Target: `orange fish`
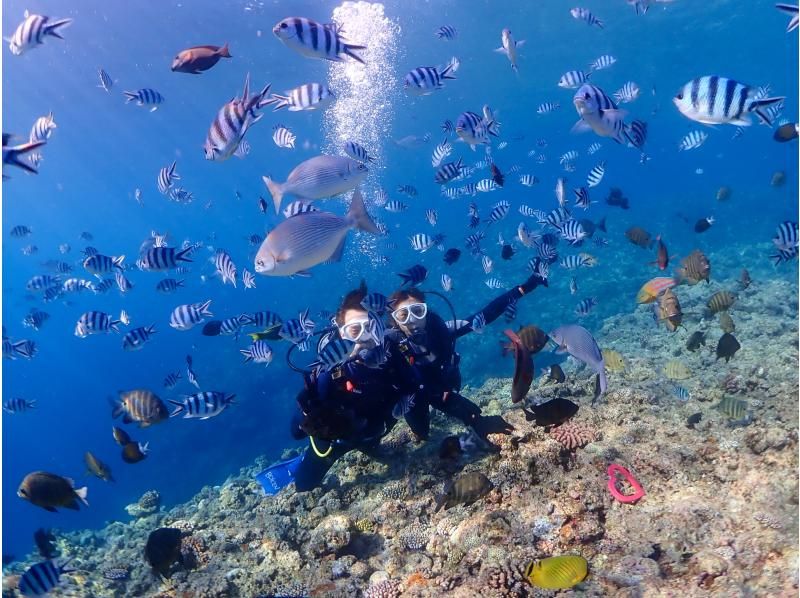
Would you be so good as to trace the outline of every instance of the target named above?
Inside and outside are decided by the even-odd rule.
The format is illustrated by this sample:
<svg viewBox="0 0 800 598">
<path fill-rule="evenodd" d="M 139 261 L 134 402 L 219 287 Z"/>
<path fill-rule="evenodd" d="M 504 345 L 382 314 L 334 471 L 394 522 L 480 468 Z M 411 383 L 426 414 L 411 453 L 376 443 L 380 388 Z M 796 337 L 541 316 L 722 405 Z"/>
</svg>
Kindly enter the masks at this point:
<svg viewBox="0 0 800 598">
<path fill-rule="evenodd" d="M 676 286 L 676 280 L 672 277 L 655 277 L 642 286 L 637 295 L 637 303 L 642 304 L 651 303 L 655 301 L 659 294 L 668 289 L 670 289 Z"/>
<path fill-rule="evenodd" d="M 665 270 L 668 266 L 670 257 L 666 246 L 659 235 L 656 239 L 657 245 L 657 257 L 655 262 L 653 262 L 661 271 Z"/>
</svg>

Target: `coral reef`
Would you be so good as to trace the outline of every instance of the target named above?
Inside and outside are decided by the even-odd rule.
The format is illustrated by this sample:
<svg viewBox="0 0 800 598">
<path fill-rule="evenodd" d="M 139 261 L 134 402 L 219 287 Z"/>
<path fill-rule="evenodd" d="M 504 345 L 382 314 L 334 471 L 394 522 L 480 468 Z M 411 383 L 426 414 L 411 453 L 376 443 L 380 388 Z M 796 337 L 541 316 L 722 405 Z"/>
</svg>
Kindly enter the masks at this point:
<svg viewBox="0 0 800 598">
<path fill-rule="evenodd" d="M 625 369 L 609 373 L 609 391 L 592 406 L 593 384 L 588 374 L 566 363 L 567 382 L 555 385 L 538 378 L 530 392 L 534 402 L 567 397 L 581 406 L 574 419 L 548 431 L 526 420 L 523 410 L 510 404 L 510 380 L 498 377 L 462 391 L 490 415 L 500 414 L 515 427 L 511 436 L 489 435 L 498 452 L 477 449 L 453 463 L 437 457 L 441 439 L 464 431 L 457 422 L 435 413 L 430 441 L 414 443 L 400 423 L 382 445 L 392 458 L 378 461 L 355 451 L 337 461 L 321 489 L 297 494 L 291 486 L 274 496 L 264 496 L 252 476 L 267 464 L 263 458 L 236 473 L 219 486 L 204 486 L 188 503 L 161 508 L 157 493 L 147 493 L 136 505 L 133 521 L 111 523 L 102 530 L 59 533 L 59 548 L 75 571 L 64 575 L 51 596 L 248 598 L 266 596 L 427 598 L 441 595 L 457 598 L 551 596 L 530 586 L 522 574 L 528 562 L 553 555 L 578 554 L 588 559 L 590 575 L 571 595 L 636 597 L 797 596 L 798 454 L 797 322 L 784 298 L 798 295 L 789 282 L 759 281 L 741 292 L 732 310 L 743 347 L 729 364 L 715 359 L 713 346 L 691 352 L 679 337 L 664 330 L 641 334 L 651 315 L 643 311 L 609 318 L 597 335 L 600 344 L 623 354 Z M 181 529 L 181 563 L 173 566 L 167 586 L 141 559 L 148 533 L 162 525 Z M 487 475 L 496 488 L 470 506 L 459 505 L 434 513 L 435 501 L 448 481 L 472 470 Z M 633 473 L 647 494 L 634 504 L 619 503 L 609 493 L 607 467 L 615 462 Z M 692 394 L 686 401 L 672 395 L 672 383 L 655 373 L 669 359 L 681 359 L 692 374 L 682 383 Z M 722 285 L 713 280 L 709 285 L 678 288 L 684 310 L 701 313 L 708 295 Z M 728 394 L 747 401 L 753 418 L 739 423 L 714 408 Z M 32 555 L 6 569 L 5 585 L 39 557 Z M 700 330 L 717 325 L 714 319 L 695 324 Z M 620 475 L 619 490 L 631 492 Z"/>
<path fill-rule="evenodd" d="M 159 492 L 156 490 L 149 490 L 143 494 L 137 502 L 125 507 L 125 509 L 131 517 L 137 518 L 150 516 L 159 510 L 161 503 L 161 498 Z"/>
</svg>

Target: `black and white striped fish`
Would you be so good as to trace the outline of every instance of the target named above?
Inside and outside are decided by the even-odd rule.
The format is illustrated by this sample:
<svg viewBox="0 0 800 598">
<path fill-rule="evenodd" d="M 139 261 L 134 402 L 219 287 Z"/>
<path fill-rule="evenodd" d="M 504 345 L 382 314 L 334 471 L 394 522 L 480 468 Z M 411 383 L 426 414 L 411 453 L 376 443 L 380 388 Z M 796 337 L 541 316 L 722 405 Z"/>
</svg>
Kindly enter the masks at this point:
<svg viewBox="0 0 800 598">
<path fill-rule="evenodd" d="M 329 371 L 337 367 L 348 360 L 356 344 L 351 340 L 339 338 L 322 338 L 326 341 L 318 343 L 317 352 L 317 359 L 311 364 L 311 367 L 319 366 L 325 371 Z"/>
<path fill-rule="evenodd" d="M 37 275 L 30 278 L 26 284 L 26 289 L 29 291 L 34 291 L 41 290 L 60 284 L 61 279 L 57 276 L 52 276 L 48 274 Z"/>
<path fill-rule="evenodd" d="M 25 317 L 23 320 L 23 325 L 38 331 L 45 321 L 49 319 L 50 315 L 46 312 L 33 308 Z"/>
<path fill-rule="evenodd" d="M 61 289 L 65 292 L 79 292 L 85 289 L 94 290 L 94 286 L 91 281 L 79 278 L 69 278 L 63 282 Z"/>
<path fill-rule="evenodd" d="M 588 190 L 584 186 L 573 190 L 575 195 L 575 206 L 583 209 L 587 211 L 592 203 L 590 199 Z"/>
<path fill-rule="evenodd" d="M 475 228 L 479 225 L 480 221 L 480 216 L 476 202 L 471 202 L 468 207 L 468 211 L 469 223 L 470 228 Z M 481 239 L 483 236 L 481 233 Z"/>
<path fill-rule="evenodd" d="M 115 272 L 115 280 L 118 288 L 121 293 L 126 293 L 133 289 L 133 285 L 125 276 L 122 271 Z"/>
<path fill-rule="evenodd" d="M 185 331 L 204 321 L 205 317 L 213 317 L 213 313 L 209 311 L 211 300 L 208 300 L 202 303 L 186 304 L 177 306 L 171 314 L 169 323 L 170 327 L 180 331 Z"/>
<path fill-rule="evenodd" d="M 472 329 L 474 333 L 482 334 L 485 328 L 486 324 L 486 320 L 485 316 L 483 312 L 479 312 L 472 320 L 470 323 Z"/>
<path fill-rule="evenodd" d="M 690 132 L 682 138 L 678 145 L 679 152 L 698 148 L 705 142 L 709 135 L 705 132 L 696 130 Z"/>
<path fill-rule="evenodd" d="M 577 150 L 570 150 L 560 156 L 560 163 L 563 164 L 567 162 L 571 162 L 578 158 L 579 154 L 578 154 Z"/>
<path fill-rule="evenodd" d="M 425 252 L 434 246 L 441 245 L 445 235 L 440 234 L 433 236 L 423 233 L 418 233 L 413 235 L 409 238 L 412 248 L 417 251 L 421 252 Z"/>
<path fill-rule="evenodd" d="M 530 207 L 526 204 L 521 204 L 518 209 L 519 213 L 527 217 L 535 217 L 533 218 L 539 217 L 540 211 Z"/>
<path fill-rule="evenodd" d="M 198 418 L 203 420 L 220 415 L 233 401 L 236 395 L 223 392 L 215 391 L 204 391 L 192 395 L 184 396 L 184 401 L 176 401 L 169 398 L 169 402 L 176 407 L 169 417 L 174 417 L 182 413 L 184 418 Z"/>
<path fill-rule="evenodd" d="M 150 112 L 154 112 L 158 107 L 164 101 L 164 97 L 156 90 L 149 88 L 143 88 L 133 92 L 127 91 L 123 91 L 123 93 L 126 97 L 126 104 L 135 101 L 138 106 L 151 106 Z"/>
<path fill-rule="evenodd" d="M 53 131 L 57 126 L 54 120 L 53 112 L 51 111 L 45 116 L 38 117 L 32 126 L 29 136 L 29 143 L 36 143 L 48 140 L 51 136 Z"/>
<path fill-rule="evenodd" d="M 594 297 L 588 297 L 579 302 L 575 309 L 575 313 L 578 317 L 582 317 L 588 315 L 598 303 L 597 299 Z"/>
<path fill-rule="evenodd" d="M 491 109 L 487 106 L 483 106 L 483 116 L 470 111 L 467 111 L 460 114 L 456 121 L 456 133 L 460 139 L 469 145 L 473 151 L 477 145 L 490 144 L 490 136 L 498 136 L 500 124 L 494 119 Z"/>
<path fill-rule="evenodd" d="M 590 68 L 592 71 L 596 71 L 605 69 L 609 68 L 615 64 L 617 60 L 614 56 L 606 54 L 599 57 L 590 64 Z"/>
<path fill-rule="evenodd" d="M 505 288 L 504 283 L 499 279 L 495 277 L 491 277 L 485 281 L 486 286 L 491 289 L 500 289 Z"/>
<path fill-rule="evenodd" d="M 519 176 L 519 182 L 523 185 L 527 187 L 531 187 L 539 182 L 539 179 L 534 175 L 528 174 L 524 174 Z"/>
<path fill-rule="evenodd" d="M 344 144 L 344 152 L 352 158 L 361 162 L 368 162 L 373 163 L 377 160 L 369 155 L 368 151 L 360 144 L 354 141 L 349 141 Z"/>
<path fill-rule="evenodd" d="M 592 155 L 594 154 L 601 149 L 602 145 L 594 141 L 587 149 L 587 153 L 588 155 Z"/>
<path fill-rule="evenodd" d="M 306 339 L 313 331 L 315 327 L 315 323 L 308 318 L 308 308 L 300 314 L 298 318 L 287 320 L 283 323 L 279 331 L 279 336 L 288 341 L 297 344 Z"/>
<path fill-rule="evenodd" d="M 605 173 L 605 161 L 602 161 L 592 168 L 590 172 L 587 176 L 587 184 L 589 188 L 599 185 L 603 178 Z"/>
<path fill-rule="evenodd" d="M 779 249 L 789 250 L 798 247 L 798 223 L 789 221 L 785 221 L 777 227 L 775 238 L 774 236 L 772 240 L 776 247 Z"/>
<path fill-rule="evenodd" d="M 188 257 L 194 249 L 194 246 L 190 246 L 180 251 L 173 247 L 151 247 L 143 254 L 139 258 L 136 263 L 141 270 L 148 271 L 164 271 L 177 268 L 180 263 L 193 261 Z"/>
<path fill-rule="evenodd" d="M 286 95 L 272 94 L 270 98 L 261 102 L 259 108 L 264 107 L 269 105 L 273 105 L 273 112 L 286 107 L 290 111 L 305 111 L 316 110 L 324 108 L 335 99 L 334 95 L 326 85 L 318 83 L 307 83 L 286 92 Z"/>
<path fill-rule="evenodd" d="M 622 87 L 613 94 L 615 99 L 619 103 L 627 103 L 632 102 L 638 98 L 640 94 L 640 89 L 636 83 L 632 81 L 625 82 Z"/>
<path fill-rule="evenodd" d="M 187 374 L 187 380 L 194 386 L 200 391 L 200 386 L 196 374 L 193 369 L 193 360 L 191 355 L 187 355 L 185 360 L 187 368 L 186 370 Z"/>
<path fill-rule="evenodd" d="M 267 84 L 259 93 L 250 96 L 250 77 L 249 72 L 246 76 L 241 97 L 232 99 L 221 107 L 209 128 L 203 148 L 206 160 L 219 161 L 227 160 L 236 152 L 250 127 L 262 118 L 264 114 L 257 114 L 256 109 L 269 91 L 271 85 Z"/>
<path fill-rule="evenodd" d="M 559 87 L 567 89 L 575 89 L 587 81 L 591 74 L 592 73 L 585 73 L 579 70 L 572 70 L 563 74 L 559 80 L 558 85 Z"/>
<path fill-rule="evenodd" d="M 458 37 L 458 33 L 456 28 L 449 25 L 445 25 L 438 28 L 435 32 L 438 39 L 442 39 L 450 41 L 454 40 Z"/>
<path fill-rule="evenodd" d="M 772 126 L 772 120 L 766 110 L 769 106 L 782 102 L 784 97 L 757 98 L 758 90 L 729 78 L 712 75 L 695 78 L 685 84 L 673 98 L 673 103 L 684 116 L 692 120 L 706 124 L 731 124 L 749 127 L 751 123 L 750 113 L 755 114 L 760 122 Z"/>
<path fill-rule="evenodd" d="M 22 595 L 27 597 L 40 596 L 45 596 L 59 585 L 61 575 L 74 570 L 66 568 L 67 561 L 60 565 L 51 560 L 47 560 L 33 565 L 26 570 L 19 579 L 17 588 Z M 85 494 L 86 488 L 82 488 L 78 495 L 86 505 Z"/>
<path fill-rule="evenodd" d="M 98 283 L 93 285 L 92 289 L 96 294 L 100 294 L 105 293 L 111 289 L 115 284 L 114 279 L 108 278 L 102 280 Z"/>
<path fill-rule="evenodd" d="M 237 270 L 230 255 L 226 251 L 220 250 L 215 254 L 214 263 L 217 274 L 221 276 L 223 284 L 227 284 L 229 281 L 236 289 L 236 280 Z"/>
<path fill-rule="evenodd" d="M 28 400 L 16 397 L 18 398 L 13 398 L 3 403 L 2 410 L 8 413 L 19 413 L 30 409 L 34 409 L 35 407 L 36 400 Z"/>
<path fill-rule="evenodd" d="M 446 119 L 440 127 L 445 134 L 449 136 L 455 134 L 455 126 L 451 120 Z"/>
<path fill-rule="evenodd" d="M 17 238 L 21 238 L 29 236 L 33 232 L 29 226 L 25 225 L 15 225 L 10 231 L 10 236 Z"/>
<path fill-rule="evenodd" d="M 171 165 L 160 169 L 157 178 L 157 185 L 159 192 L 166 195 L 170 190 L 175 180 L 180 180 L 180 176 L 176 171 L 176 160 Z"/>
<path fill-rule="evenodd" d="M 387 211 L 394 213 L 398 213 L 407 210 L 408 206 L 397 200 L 393 200 L 386 203 L 384 207 Z"/>
<path fill-rule="evenodd" d="M 573 295 L 577 294 L 578 290 L 578 286 L 576 278 L 574 276 L 570 278 L 569 286 L 570 292 Z"/>
<path fill-rule="evenodd" d="M 401 185 L 397 187 L 397 192 L 404 194 L 410 197 L 416 197 L 418 193 L 417 189 L 413 186 L 409 184 L 404 184 L 406 185 Z"/>
<path fill-rule="evenodd" d="M 242 314 L 240 315 L 227 318 L 221 321 L 219 328 L 219 334 L 229 336 L 234 336 L 237 340 L 243 326 L 252 323 L 249 314 Z"/>
<path fill-rule="evenodd" d="M 452 278 L 447 274 L 445 273 L 441 275 L 440 283 L 442 288 L 445 292 L 450 292 L 453 287 L 453 283 Z"/>
<path fill-rule="evenodd" d="M 508 303 L 503 313 L 506 322 L 511 322 L 516 318 L 517 314 L 517 300 L 512 300 L 508 302 Z"/>
<path fill-rule="evenodd" d="M 436 226 L 438 219 L 438 214 L 435 209 L 429 208 L 425 212 L 426 219 L 431 226 Z"/>
<path fill-rule="evenodd" d="M 570 13 L 576 20 L 584 20 L 589 25 L 595 25 L 600 28 L 604 28 L 603 22 L 595 17 L 588 9 L 579 7 L 577 8 L 571 8 Z"/>
<path fill-rule="evenodd" d="M 170 389 L 174 388 L 182 377 L 179 372 L 170 372 L 165 378 L 163 384 L 166 388 Z"/>
<path fill-rule="evenodd" d="M 485 235 L 483 232 L 479 232 L 468 235 L 465 239 L 465 246 L 470 249 L 474 251 L 479 251 L 480 247 L 480 242 L 484 239 Z"/>
<path fill-rule="evenodd" d="M 536 112 L 539 114 L 547 114 L 559 109 L 561 104 L 558 102 L 544 102 L 538 106 Z"/>
<path fill-rule="evenodd" d="M 647 137 L 647 123 L 640 120 L 635 120 L 627 127 L 625 135 L 628 141 L 628 146 L 641 149 L 646 141 Z"/>
<path fill-rule="evenodd" d="M 256 288 L 256 283 L 254 274 L 253 274 L 246 269 L 244 269 L 242 273 L 242 278 L 243 284 L 245 289 L 252 289 Z"/>
<path fill-rule="evenodd" d="M 345 57 L 350 57 L 364 65 L 364 61 L 359 52 L 367 48 L 364 46 L 351 44 L 344 40 L 342 26 L 336 23 L 328 24 L 322 24 L 310 19 L 302 17 L 289 17 L 278 22 L 273 28 L 273 33 L 289 48 L 306 57 L 339 62 L 344 61 Z"/>
<path fill-rule="evenodd" d="M 273 133 L 272 138 L 276 146 L 280 148 L 293 149 L 295 148 L 296 135 L 288 128 L 281 124 L 276 124 L 273 128 Z"/>
<path fill-rule="evenodd" d="M 123 336 L 122 343 L 123 349 L 127 351 L 133 351 L 141 349 L 149 341 L 151 336 L 156 332 L 154 325 L 143 327 L 139 327 L 129 331 Z"/>
<path fill-rule="evenodd" d="M 428 95 L 443 88 L 445 80 L 455 80 L 456 78 L 454 74 L 460 66 L 458 59 L 453 57 L 449 63 L 443 68 L 423 66 L 411 70 L 404 78 L 404 89 L 409 93 L 421 96 Z"/>
<path fill-rule="evenodd" d="M 175 292 L 178 288 L 182 288 L 186 285 L 184 280 L 178 280 L 170 278 L 166 278 L 159 281 L 156 286 L 156 289 L 158 292 L 166 294 Z"/>
<path fill-rule="evenodd" d="M 317 207 L 312 204 L 298 200 L 296 200 L 285 207 L 282 212 L 285 218 L 289 218 L 303 213 L 319 211 Z"/>
<path fill-rule="evenodd" d="M 547 215 L 545 219 L 546 223 L 553 227 L 557 228 L 564 222 L 565 222 L 571 218 L 571 213 L 564 207 L 562 206 L 553 210 Z"/>
<path fill-rule="evenodd" d="M 560 265 L 565 268 L 571 270 L 580 267 L 592 267 L 596 265 L 597 261 L 594 257 L 586 253 L 581 253 L 577 255 L 570 255 L 565 257 L 560 261 Z"/>
<path fill-rule="evenodd" d="M 475 185 L 475 189 L 480 192 L 489 192 L 494 191 L 500 188 L 498 184 L 492 179 L 487 178 L 480 181 Z"/>
<path fill-rule="evenodd" d="M 446 138 L 445 140 L 434 148 L 432 156 L 431 163 L 432 167 L 436 168 L 439 167 L 444 159 L 449 156 L 452 151 L 452 146 Z"/>
<path fill-rule="evenodd" d="M 562 237 L 573 245 L 581 242 L 588 235 L 580 223 L 580 222 L 574 219 L 570 219 L 560 224 L 559 229 Z"/>
<path fill-rule="evenodd" d="M 123 270 L 124 255 L 118 256 L 108 256 L 100 254 L 96 254 L 87 257 L 83 262 L 83 266 L 89 273 L 93 274 L 99 278 L 101 274 L 111 273 L 117 270 Z"/>
<path fill-rule="evenodd" d="M 253 326 L 262 329 L 267 329 L 282 325 L 282 318 L 277 314 L 270 311 L 260 311 L 252 314 L 250 319 Z"/>
<path fill-rule="evenodd" d="M 441 185 L 449 182 L 458 177 L 462 169 L 462 158 L 459 158 L 457 162 L 449 162 L 442 165 L 435 171 L 434 182 L 435 182 Z"/>
<path fill-rule="evenodd" d="M 76 324 L 74 335 L 83 338 L 93 334 L 114 332 L 119 333 L 119 324 L 122 323 L 122 314 L 119 320 L 114 320 L 112 315 L 98 311 L 89 311 L 81 315 Z"/>
<path fill-rule="evenodd" d="M 484 221 L 488 224 L 493 224 L 506 217 L 510 209 L 510 203 L 506 200 L 502 200 L 494 205 L 491 210 L 489 217 Z"/>
<path fill-rule="evenodd" d="M 271 362 L 273 358 L 273 352 L 266 340 L 256 340 L 248 347 L 244 349 L 240 349 L 240 353 L 245 357 L 244 362 L 249 363 L 250 362 L 259 364 L 264 363 L 267 367 Z"/>
<path fill-rule="evenodd" d="M 67 26 L 72 23 L 72 18 L 58 19 L 52 19 L 49 17 L 31 13 L 25 9 L 23 22 L 19 24 L 15 31 L 10 38 L 5 38 L 9 43 L 9 47 L 12 54 L 17 56 L 23 54 L 24 52 L 42 44 L 47 36 L 63 39 L 60 33 L 60 29 Z"/>
<path fill-rule="evenodd" d="M 98 75 L 100 83 L 99 83 L 98 87 L 101 88 L 107 92 L 110 92 L 113 86 L 113 81 L 107 72 L 102 68 L 98 68 Z"/>
</svg>

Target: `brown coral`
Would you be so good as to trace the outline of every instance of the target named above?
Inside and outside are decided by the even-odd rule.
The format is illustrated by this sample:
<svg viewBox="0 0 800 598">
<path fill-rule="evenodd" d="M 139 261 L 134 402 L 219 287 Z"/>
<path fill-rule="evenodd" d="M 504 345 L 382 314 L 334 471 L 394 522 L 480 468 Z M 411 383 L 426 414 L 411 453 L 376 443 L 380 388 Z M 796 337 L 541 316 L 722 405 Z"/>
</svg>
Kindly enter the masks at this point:
<svg viewBox="0 0 800 598">
<path fill-rule="evenodd" d="M 550 435 L 554 439 L 567 449 L 571 451 L 583 447 L 591 442 L 597 440 L 597 431 L 591 426 L 585 423 L 569 421 L 551 430 Z"/>
<path fill-rule="evenodd" d="M 364 598 L 399 598 L 401 592 L 400 587 L 401 583 L 397 580 L 388 580 L 369 586 L 364 593 Z"/>
<path fill-rule="evenodd" d="M 501 598 L 523 598 L 529 596 L 529 585 L 526 580 L 522 568 L 512 563 L 507 563 L 503 565 L 486 569 L 482 574 L 485 586 L 489 591 L 485 595 Z"/>
<path fill-rule="evenodd" d="M 189 569 L 194 569 L 202 567 L 209 563 L 209 557 L 207 553 L 207 547 L 205 541 L 201 537 L 192 535 L 181 539 L 181 555 L 184 566 Z"/>
</svg>

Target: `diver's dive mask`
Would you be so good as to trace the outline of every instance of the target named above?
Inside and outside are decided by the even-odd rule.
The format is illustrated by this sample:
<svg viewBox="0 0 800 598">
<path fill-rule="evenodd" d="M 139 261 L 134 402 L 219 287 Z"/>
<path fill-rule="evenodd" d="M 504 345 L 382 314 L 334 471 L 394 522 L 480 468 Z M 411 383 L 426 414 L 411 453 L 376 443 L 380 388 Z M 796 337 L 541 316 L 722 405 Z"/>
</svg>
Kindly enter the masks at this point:
<svg viewBox="0 0 800 598">
<path fill-rule="evenodd" d="M 408 325 L 414 320 L 424 320 L 426 317 L 428 309 L 426 303 L 421 302 L 419 303 L 413 303 L 405 305 L 393 311 L 391 315 L 396 322 L 401 325 Z"/>
</svg>

